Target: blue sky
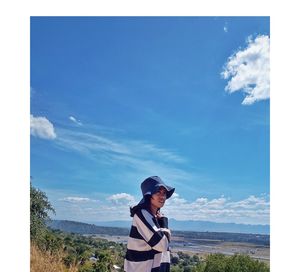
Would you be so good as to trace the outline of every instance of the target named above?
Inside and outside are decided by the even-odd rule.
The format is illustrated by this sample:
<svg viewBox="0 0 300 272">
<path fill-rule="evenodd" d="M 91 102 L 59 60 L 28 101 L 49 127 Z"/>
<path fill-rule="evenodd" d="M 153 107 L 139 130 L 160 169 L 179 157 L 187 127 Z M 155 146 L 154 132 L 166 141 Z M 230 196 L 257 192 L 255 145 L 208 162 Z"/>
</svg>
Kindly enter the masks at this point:
<svg viewBox="0 0 300 272">
<path fill-rule="evenodd" d="M 270 134 L 269 101 L 269 40 L 270 34 L 269 17 L 41 17 L 32 17 L 30 45 L 31 101 L 31 122 L 30 169 L 33 185 L 46 192 L 56 211 L 56 218 L 84 221 L 130 220 L 128 207 L 141 199 L 140 184 L 149 175 L 159 175 L 167 184 L 176 187 L 176 194 L 169 200 L 164 209 L 167 215 L 178 220 L 190 219 L 223 222 L 269 224 L 269 138 Z"/>
</svg>

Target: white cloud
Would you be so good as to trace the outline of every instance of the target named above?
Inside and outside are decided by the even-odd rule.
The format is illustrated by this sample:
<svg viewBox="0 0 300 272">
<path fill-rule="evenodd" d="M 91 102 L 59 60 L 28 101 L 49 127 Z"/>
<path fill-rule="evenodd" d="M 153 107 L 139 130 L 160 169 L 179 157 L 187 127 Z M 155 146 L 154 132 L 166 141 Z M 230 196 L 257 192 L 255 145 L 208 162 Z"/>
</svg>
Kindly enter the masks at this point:
<svg viewBox="0 0 300 272">
<path fill-rule="evenodd" d="M 179 194 L 178 194 L 174 192 L 171 198 L 167 200 L 168 204 L 174 206 L 181 205 L 187 203 L 187 201 L 185 199 L 181 198 L 180 198 Z"/>
<path fill-rule="evenodd" d="M 234 203 L 230 203 L 229 206 L 233 208 L 238 208 L 242 209 L 266 207 L 269 205 L 265 198 L 263 197 L 257 197 L 252 195 L 247 198 L 247 199 L 239 201 Z"/>
<path fill-rule="evenodd" d="M 74 116 L 69 116 L 69 120 L 70 120 L 76 124 L 80 126 L 83 124 L 79 121 L 81 120 L 77 120 Z"/>
<path fill-rule="evenodd" d="M 118 204 L 126 204 L 124 203 L 130 204 L 135 202 L 135 198 L 131 195 L 126 193 L 118 193 L 120 194 L 115 194 L 110 196 L 110 197 L 106 198 L 113 203 Z"/>
<path fill-rule="evenodd" d="M 230 223 L 257 224 L 269 224 L 270 208 L 269 201 L 266 196 L 256 197 L 258 196 L 250 196 L 245 199 L 237 201 L 231 201 L 230 198 L 225 198 L 223 195 L 219 198 L 208 200 L 208 198 L 202 197 L 198 198 L 194 201 L 188 201 L 182 198 L 180 198 L 178 194 L 174 194 L 170 200 L 167 200 L 166 205 L 163 209 L 166 211 L 165 214 L 178 220 L 203 220 L 215 222 Z"/>
<path fill-rule="evenodd" d="M 214 199 L 210 201 L 206 204 L 207 207 L 211 209 L 219 209 L 224 207 L 224 205 L 227 201 L 227 199 L 223 197 L 221 197 L 217 199 Z"/>
<path fill-rule="evenodd" d="M 53 124 L 46 118 L 44 117 L 35 117 L 32 115 L 30 115 L 30 131 L 31 135 L 44 139 L 55 139 L 56 137 L 56 133 L 55 133 Z"/>
<path fill-rule="evenodd" d="M 206 198 L 202 198 L 204 197 L 200 198 L 197 198 L 195 202 L 197 204 L 198 204 L 202 206 L 207 204 L 208 203 L 208 199 Z"/>
<path fill-rule="evenodd" d="M 270 96 L 270 77 L 269 79 L 270 63 L 269 55 L 270 47 L 270 37 L 265 35 L 260 35 L 254 39 L 250 36 L 247 41 L 247 46 L 244 50 L 240 50 L 232 55 L 224 66 L 221 76 L 225 79 L 230 79 L 227 84 L 225 90 L 230 93 L 240 91 L 246 94 L 246 96 L 242 103 L 244 105 L 250 105 L 258 101 L 268 99 Z"/>
<path fill-rule="evenodd" d="M 243 199 L 233 201 L 229 198 L 224 196 L 212 199 L 202 196 L 193 201 L 189 201 L 182 197 L 178 193 L 174 193 L 171 198 L 167 200 L 165 205 L 161 210 L 167 217 L 179 220 L 200 220 L 223 223 L 258 224 L 270 224 L 270 210 L 269 195 L 264 195 L 257 196 L 251 195 Z M 141 198 L 140 196 L 136 197 L 130 194 L 124 192 L 111 195 L 103 195 L 96 197 L 98 200 L 86 197 L 72 196 L 65 197 L 62 195 L 56 198 L 58 202 L 51 199 L 54 205 L 58 218 L 82 221 L 103 221 L 126 220 L 130 220 L 129 211 L 129 207 L 137 204 Z"/>
</svg>

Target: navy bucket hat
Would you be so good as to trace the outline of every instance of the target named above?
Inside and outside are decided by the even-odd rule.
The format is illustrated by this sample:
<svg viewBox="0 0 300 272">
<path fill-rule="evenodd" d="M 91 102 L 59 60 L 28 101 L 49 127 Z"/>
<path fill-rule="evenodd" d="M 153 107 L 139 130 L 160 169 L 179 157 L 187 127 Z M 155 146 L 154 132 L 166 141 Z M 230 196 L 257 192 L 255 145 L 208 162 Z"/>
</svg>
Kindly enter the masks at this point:
<svg viewBox="0 0 300 272">
<path fill-rule="evenodd" d="M 167 185 L 162 181 L 160 177 L 156 176 L 152 176 L 147 178 L 142 182 L 141 187 L 143 198 L 140 202 L 139 204 L 145 203 L 144 202 L 144 197 L 147 195 L 152 195 L 159 191 L 160 186 L 161 187 L 164 187 L 166 190 L 166 197 L 167 199 L 171 197 L 175 190 L 176 189 Z"/>
</svg>

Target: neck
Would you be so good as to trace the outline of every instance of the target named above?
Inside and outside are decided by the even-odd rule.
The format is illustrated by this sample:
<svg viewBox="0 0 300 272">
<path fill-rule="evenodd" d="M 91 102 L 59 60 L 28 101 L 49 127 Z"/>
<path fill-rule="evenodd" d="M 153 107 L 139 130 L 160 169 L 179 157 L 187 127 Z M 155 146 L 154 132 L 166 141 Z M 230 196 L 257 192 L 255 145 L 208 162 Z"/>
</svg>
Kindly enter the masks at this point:
<svg viewBox="0 0 300 272">
<path fill-rule="evenodd" d="M 157 212 L 158 208 L 152 205 L 150 206 L 151 212 L 154 216 L 158 213 Z"/>
</svg>

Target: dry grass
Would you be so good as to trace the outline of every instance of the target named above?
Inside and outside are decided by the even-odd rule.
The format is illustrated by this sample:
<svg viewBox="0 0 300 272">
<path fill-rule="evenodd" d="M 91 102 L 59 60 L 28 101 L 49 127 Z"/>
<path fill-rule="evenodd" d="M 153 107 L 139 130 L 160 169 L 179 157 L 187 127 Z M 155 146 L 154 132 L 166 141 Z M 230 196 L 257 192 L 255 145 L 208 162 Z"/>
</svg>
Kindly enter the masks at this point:
<svg viewBox="0 0 300 272">
<path fill-rule="evenodd" d="M 33 244 L 31 247 L 30 269 L 31 272 L 76 272 L 78 271 L 77 267 L 66 268 L 63 263 L 62 258 L 65 256 L 61 253 L 58 253 L 54 255 L 52 255 L 48 252 L 44 252 L 38 249 L 38 247 Z"/>
</svg>

